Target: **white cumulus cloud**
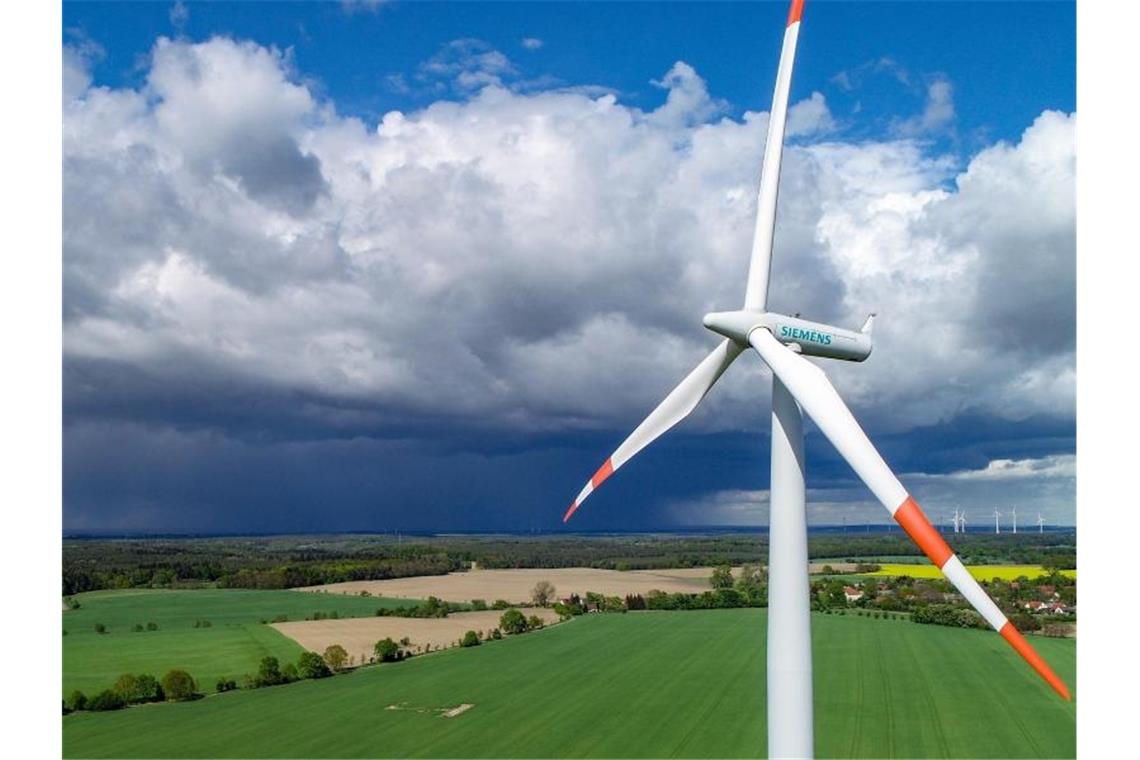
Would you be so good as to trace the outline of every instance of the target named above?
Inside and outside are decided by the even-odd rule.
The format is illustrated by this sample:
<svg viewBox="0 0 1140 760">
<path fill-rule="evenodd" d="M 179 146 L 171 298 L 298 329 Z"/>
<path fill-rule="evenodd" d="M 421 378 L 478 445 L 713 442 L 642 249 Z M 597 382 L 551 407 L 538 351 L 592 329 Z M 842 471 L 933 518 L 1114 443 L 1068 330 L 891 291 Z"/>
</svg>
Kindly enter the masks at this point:
<svg viewBox="0 0 1140 760">
<path fill-rule="evenodd" d="M 646 112 L 609 93 L 560 89 L 514 91 L 501 84 L 514 67 L 503 54 L 473 41 L 458 41 L 426 64 L 425 72 L 451 80 L 463 97 L 369 122 L 341 115 L 301 79 L 287 52 L 217 36 L 205 42 L 159 39 L 140 88 L 93 86 L 80 54 L 65 59 L 64 190 L 65 345 L 70 413 L 132 417 L 173 404 L 200 404 L 236 425 L 269 426 L 292 416 L 337 432 L 422 418 L 527 431 L 621 428 L 637 422 L 716 341 L 699 326 L 702 313 L 741 302 L 767 113 L 732 118 L 698 72 L 680 60 L 656 83 L 666 91 L 664 105 Z M 1014 420 L 1037 414 L 1073 417 L 1074 115 L 1046 111 L 1014 143 L 996 143 L 961 163 L 908 139 L 844 142 L 819 92 L 793 105 L 788 129 L 798 137 L 786 154 L 772 283 L 772 307 L 850 326 L 877 310 L 876 351 L 865 365 L 829 365 L 830 374 L 871 429 L 907 429 L 971 410 Z M 756 427 L 765 417 L 758 362 L 747 356 L 714 393 L 692 424 L 722 430 Z M 275 399 L 254 406 L 232 387 Z"/>
</svg>

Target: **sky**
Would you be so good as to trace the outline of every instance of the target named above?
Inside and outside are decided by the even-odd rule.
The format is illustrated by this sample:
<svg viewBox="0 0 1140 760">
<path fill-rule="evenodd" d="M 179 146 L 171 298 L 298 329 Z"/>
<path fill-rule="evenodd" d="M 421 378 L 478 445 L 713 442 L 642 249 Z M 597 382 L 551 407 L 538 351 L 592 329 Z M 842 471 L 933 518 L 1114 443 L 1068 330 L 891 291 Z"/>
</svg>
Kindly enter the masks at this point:
<svg viewBox="0 0 1140 760">
<path fill-rule="evenodd" d="M 71 532 L 305 532 L 317 530 L 554 530 L 583 481 L 719 339 L 702 328 L 701 315 L 741 304 L 769 104 L 787 11 L 786 3 L 481 4 L 477 3 L 63 3 L 64 530 Z M 853 329 L 877 311 L 874 354 L 863 364 L 822 364 L 900 479 L 939 524 L 958 506 L 979 529 L 1016 506 L 1021 524 L 1075 522 L 1075 11 L 1073 3 L 871 3 L 807 2 L 791 94 L 769 306 Z M 584 504 L 568 530 L 634 530 L 767 524 L 770 377 L 757 356 L 742 356 L 692 416 L 632 461 Z M 887 521 L 887 515 L 810 422 L 806 441 L 809 520 L 815 525 Z"/>
</svg>

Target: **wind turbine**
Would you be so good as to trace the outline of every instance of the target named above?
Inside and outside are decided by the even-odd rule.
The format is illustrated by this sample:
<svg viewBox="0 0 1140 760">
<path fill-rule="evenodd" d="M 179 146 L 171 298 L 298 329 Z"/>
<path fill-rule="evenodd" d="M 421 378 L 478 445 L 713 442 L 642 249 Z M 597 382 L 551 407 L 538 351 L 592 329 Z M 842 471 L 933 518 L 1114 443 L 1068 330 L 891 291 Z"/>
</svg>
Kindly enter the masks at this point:
<svg viewBox="0 0 1140 760">
<path fill-rule="evenodd" d="M 1013 534 L 1017 534 L 1017 511 L 1015 506 L 1012 510 L 1012 530 Z"/>
<path fill-rule="evenodd" d="M 994 512 L 995 522 L 995 534 L 1000 534 L 1000 518 L 1003 514 L 995 508 Z"/>
<path fill-rule="evenodd" d="M 966 533 L 966 514 L 963 510 L 959 519 L 962 533 Z"/>
<path fill-rule="evenodd" d="M 1039 533 L 1043 533 L 1043 528 L 1045 524 L 1045 520 L 1039 512 L 1037 522 L 1039 529 Z"/>
<path fill-rule="evenodd" d="M 804 357 L 810 356 L 861 362 L 871 354 L 873 313 L 858 332 L 767 311 L 767 303 L 781 156 L 793 64 L 804 0 L 792 0 L 777 73 L 762 165 L 750 265 L 743 309 L 705 315 L 703 325 L 725 338 L 684 378 L 594 473 L 567 509 L 562 521 L 567 522 L 590 494 L 640 451 L 690 414 L 731 364 L 745 349 L 752 347 L 773 372 L 770 500 L 767 701 L 769 754 L 774 757 L 810 757 L 813 753 L 812 674 L 802 415 L 805 411 L 886 509 L 963 596 L 1063 698 L 1069 699 L 1068 689 L 971 576 L 879 454 L 822 370 Z"/>
</svg>

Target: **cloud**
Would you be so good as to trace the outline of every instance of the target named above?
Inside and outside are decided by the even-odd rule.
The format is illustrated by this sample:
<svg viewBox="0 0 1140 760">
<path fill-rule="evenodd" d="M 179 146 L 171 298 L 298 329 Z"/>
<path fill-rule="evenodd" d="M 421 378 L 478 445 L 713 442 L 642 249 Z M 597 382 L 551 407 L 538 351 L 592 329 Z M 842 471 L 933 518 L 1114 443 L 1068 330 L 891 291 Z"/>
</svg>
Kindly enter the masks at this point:
<svg viewBox="0 0 1140 760">
<path fill-rule="evenodd" d="M 388 4 L 392 0 L 340 0 L 340 4 L 343 12 L 349 15 L 359 12 L 368 12 L 375 13 L 384 5 Z"/>
<path fill-rule="evenodd" d="M 526 37 L 521 40 L 520 43 L 522 47 L 528 50 L 537 50 L 543 47 L 544 43 L 542 39 L 534 37 Z"/>
<path fill-rule="evenodd" d="M 443 46 L 436 54 L 419 66 L 418 77 L 421 81 L 438 80 L 448 81 L 458 91 L 462 93 L 474 91 L 487 86 L 502 86 L 505 78 L 515 76 L 518 72 L 508 57 L 482 40 L 471 38 L 452 40 Z"/>
<path fill-rule="evenodd" d="M 982 470 L 960 470 L 941 476 L 924 476 L 928 478 L 968 481 L 1000 481 L 1019 480 L 1029 478 L 1076 478 L 1076 455 L 1055 455 L 1036 459 L 1003 459 L 993 460 Z"/>
<path fill-rule="evenodd" d="M 960 508 L 973 517 L 969 525 L 992 525 L 992 512 L 996 508 L 1006 513 L 1008 521 L 1013 509 L 1019 509 L 1024 529 L 1039 512 L 1049 524 L 1073 524 L 1072 504 L 1075 498 L 1075 455 L 1051 455 L 1039 458 L 1015 460 L 992 460 L 982 469 L 960 470 L 944 474 L 902 473 L 898 476 L 915 496 L 932 522 L 941 525 L 947 523 L 947 515 Z M 763 526 L 769 523 L 770 493 L 767 489 L 724 489 L 693 498 L 674 500 L 668 503 L 667 512 L 678 525 L 737 526 Z M 867 524 L 886 524 L 891 522 L 889 514 L 861 484 L 832 486 L 808 488 L 806 496 L 809 523 L 816 525 Z"/>
<path fill-rule="evenodd" d="M 833 118 L 823 95 L 818 92 L 813 92 L 809 98 L 793 104 L 789 107 L 785 129 L 786 138 L 805 136 L 816 136 L 833 131 L 837 128 L 837 124 Z"/>
<path fill-rule="evenodd" d="M 478 41 L 453 42 L 424 69 L 459 95 L 415 111 L 387 113 L 378 124 L 342 116 L 295 72 L 290 53 L 217 36 L 205 42 L 159 39 L 139 88 L 94 86 L 80 49 L 65 53 L 64 168 L 65 413 L 69 424 L 116 424 L 214 431 L 237 440 L 353 440 L 436 436 L 459 448 L 483 445 L 490 430 L 513 439 L 630 430 L 716 342 L 699 324 L 703 312 L 733 307 L 742 297 L 767 114 L 750 112 L 733 119 L 692 66 L 678 61 L 658 81 L 666 100 L 654 110 L 636 109 L 611 92 L 577 88 L 511 89 L 511 61 Z M 913 139 L 845 142 L 820 94 L 792 105 L 773 268 L 772 308 L 853 327 L 877 310 L 876 351 L 864 365 L 828 364 L 827 370 L 871 433 L 897 433 L 973 414 L 1014 422 L 1038 415 L 1074 419 L 1074 115 L 1045 111 L 1015 143 L 992 144 L 963 163 Z M 766 424 L 766 386 L 758 360 L 748 355 L 725 378 L 684 430 L 751 431 Z"/>
<path fill-rule="evenodd" d="M 171 23 L 179 33 L 183 32 L 190 17 L 190 12 L 188 7 L 180 0 L 178 0 L 171 8 L 169 12 L 169 18 Z"/>
<path fill-rule="evenodd" d="M 953 97 L 953 85 L 943 74 L 932 77 L 926 86 L 926 97 L 923 113 L 895 123 L 895 130 L 899 135 L 908 136 L 941 132 L 952 128 L 956 115 Z"/>
</svg>

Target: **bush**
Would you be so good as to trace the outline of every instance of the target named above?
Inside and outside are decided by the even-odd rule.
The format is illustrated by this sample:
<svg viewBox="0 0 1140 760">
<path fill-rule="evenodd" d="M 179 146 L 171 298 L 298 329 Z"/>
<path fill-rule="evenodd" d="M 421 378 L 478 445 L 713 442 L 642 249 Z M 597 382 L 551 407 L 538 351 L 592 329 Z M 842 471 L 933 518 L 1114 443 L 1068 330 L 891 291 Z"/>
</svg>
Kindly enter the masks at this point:
<svg viewBox="0 0 1140 760">
<path fill-rule="evenodd" d="M 144 631 L 144 627 L 140 624 L 135 624 L 133 627 L 133 632 L 142 632 Z"/>
<path fill-rule="evenodd" d="M 500 617 L 500 627 L 503 632 L 509 635 L 525 633 L 528 629 L 527 619 L 518 609 L 510 608 Z"/>
<path fill-rule="evenodd" d="M 65 597 L 65 603 L 69 610 L 79 609 L 81 606 L 79 601 L 73 597 Z"/>
<path fill-rule="evenodd" d="M 66 700 L 66 704 L 69 710 L 74 711 L 78 711 L 85 710 L 87 707 L 88 700 L 85 694 L 79 690 L 74 690 Z"/>
<path fill-rule="evenodd" d="M 217 681 L 216 686 L 216 691 L 219 693 L 236 690 L 237 684 L 235 680 L 222 678 Z"/>
<path fill-rule="evenodd" d="M 538 630 L 543 628 L 545 624 L 543 619 L 537 615 L 533 615 L 528 618 L 527 622 L 528 630 Z"/>
<path fill-rule="evenodd" d="M 153 622 L 148 622 L 146 625 L 146 631 L 154 631 L 158 630 L 158 625 Z"/>
<path fill-rule="evenodd" d="M 281 672 L 279 660 L 275 657 L 271 656 L 266 656 L 261 659 L 259 666 L 258 674 L 256 678 L 256 685 L 260 687 L 273 686 L 284 682 L 284 677 Z"/>
<path fill-rule="evenodd" d="M 471 607 L 473 611 L 483 611 L 487 609 L 487 604 L 485 600 L 481 599 L 475 599 L 471 601 Z"/>
<path fill-rule="evenodd" d="M 494 628 L 491 632 L 490 638 L 494 640 L 501 640 L 503 636 L 502 631 L 498 628 Z"/>
<path fill-rule="evenodd" d="M 496 599 L 492 605 L 492 608 L 496 610 L 505 610 L 510 608 L 510 603 L 506 601 L 501 599 Z"/>
<path fill-rule="evenodd" d="M 400 651 L 399 646 L 394 640 L 389 637 L 378 641 L 374 646 L 374 652 L 377 659 L 382 662 L 390 662 L 398 660 Z"/>
<path fill-rule="evenodd" d="M 160 681 L 166 700 L 179 701 L 191 699 L 196 695 L 197 686 L 193 678 L 186 671 L 179 669 L 174 669 L 167 672 Z"/>
<path fill-rule="evenodd" d="M 734 584 L 731 568 L 727 565 L 722 565 L 715 568 L 714 569 L 710 578 L 710 584 L 715 589 L 722 589 L 731 588 Z"/>
<path fill-rule="evenodd" d="M 323 678 L 332 674 L 321 655 L 314 652 L 303 652 L 299 657 L 297 665 L 297 669 L 299 677 L 305 679 Z"/>
<path fill-rule="evenodd" d="M 460 647 L 470 647 L 477 646 L 481 644 L 480 638 L 476 632 L 472 630 L 468 630 L 464 635 L 460 643 Z"/>
<path fill-rule="evenodd" d="M 332 671 L 339 671 L 344 667 L 348 657 L 346 650 L 340 644 L 333 644 L 326 648 L 322 657 Z"/>
<path fill-rule="evenodd" d="M 99 634 L 104 634 L 108 632 L 104 624 L 100 623 L 94 623 L 94 630 Z"/>
<path fill-rule="evenodd" d="M 297 665 L 288 662 L 281 670 L 281 683 L 291 683 L 296 681 L 300 678 Z"/>
<path fill-rule="evenodd" d="M 106 689 L 93 697 L 87 702 L 86 709 L 92 711 L 108 711 L 121 709 L 126 706 L 126 702 L 121 696 L 111 689 Z"/>
<path fill-rule="evenodd" d="M 163 688 L 155 678 L 148 674 L 135 675 L 129 674 L 123 674 L 118 679 L 112 689 L 128 704 L 162 701 L 164 697 Z"/>
</svg>

